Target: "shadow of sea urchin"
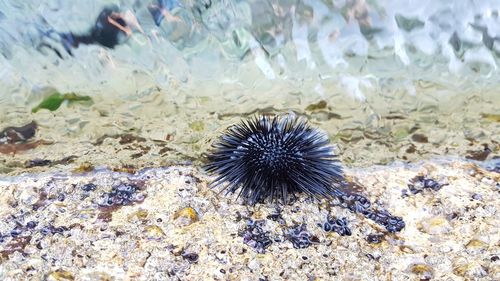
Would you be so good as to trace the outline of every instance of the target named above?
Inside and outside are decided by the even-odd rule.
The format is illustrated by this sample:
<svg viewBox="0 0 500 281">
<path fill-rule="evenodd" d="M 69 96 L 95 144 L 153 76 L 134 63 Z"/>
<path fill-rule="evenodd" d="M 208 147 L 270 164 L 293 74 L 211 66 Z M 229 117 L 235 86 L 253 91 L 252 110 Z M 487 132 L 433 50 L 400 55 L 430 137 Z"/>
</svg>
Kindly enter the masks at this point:
<svg viewBox="0 0 500 281">
<path fill-rule="evenodd" d="M 214 150 L 208 156 L 209 163 L 205 167 L 208 172 L 218 175 L 211 186 L 217 186 L 227 181 L 226 193 L 233 193 L 238 190 L 245 202 L 252 205 L 268 198 L 274 201 L 288 202 L 289 196 L 295 197 L 296 193 L 302 192 L 311 196 L 331 198 L 342 194 L 338 188 L 343 180 L 342 170 L 326 134 L 308 125 L 306 120 L 287 115 L 272 117 L 263 116 L 253 118 L 231 127 L 219 139 L 213 146 Z"/>
</svg>

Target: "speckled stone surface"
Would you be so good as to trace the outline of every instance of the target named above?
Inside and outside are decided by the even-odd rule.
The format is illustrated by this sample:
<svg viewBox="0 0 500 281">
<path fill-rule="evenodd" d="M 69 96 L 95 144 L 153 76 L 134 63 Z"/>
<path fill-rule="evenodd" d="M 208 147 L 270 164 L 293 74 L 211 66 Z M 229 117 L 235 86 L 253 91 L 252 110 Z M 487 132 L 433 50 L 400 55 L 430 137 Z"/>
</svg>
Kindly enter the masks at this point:
<svg viewBox="0 0 500 281">
<path fill-rule="evenodd" d="M 375 205 L 403 218 L 407 226 L 401 232 L 393 234 L 362 216 L 339 206 L 338 202 L 316 201 L 301 195 L 292 205 L 280 206 L 269 203 L 246 207 L 234 196 L 223 197 L 206 186 L 211 179 L 191 165 L 149 169 L 130 174 L 102 170 L 83 174 L 41 174 L 0 180 L 0 280 L 9 280 L 432 280 L 500 280 L 500 262 L 499 207 L 500 175 L 462 161 L 442 160 L 424 162 L 410 166 L 398 165 L 346 170 L 347 178 L 363 188 L 361 192 Z M 335 232 L 325 232 L 322 226 L 329 217 L 345 218 L 353 235 L 342 236 Z M 410 191 L 408 184 L 419 174 L 442 185 L 439 189 L 426 188 Z M 290 233 L 297 227 L 302 227 L 302 234 L 310 241 L 301 248 L 294 247 Z"/>
</svg>

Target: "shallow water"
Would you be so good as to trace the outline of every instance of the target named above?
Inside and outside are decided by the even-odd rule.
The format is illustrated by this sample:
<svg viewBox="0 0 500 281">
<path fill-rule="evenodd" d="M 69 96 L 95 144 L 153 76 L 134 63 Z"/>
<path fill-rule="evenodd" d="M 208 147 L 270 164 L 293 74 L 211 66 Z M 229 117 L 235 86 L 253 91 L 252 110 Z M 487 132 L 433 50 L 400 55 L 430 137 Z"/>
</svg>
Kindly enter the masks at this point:
<svg viewBox="0 0 500 281">
<path fill-rule="evenodd" d="M 325 130 L 338 148 L 339 157 L 347 166 L 365 166 L 403 161 L 416 161 L 437 156 L 455 156 L 483 161 L 499 157 L 500 141 L 498 77 L 500 21 L 495 1 L 458 1 L 451 5 L 446 1 L 428 1 L 424 3 L 411 1 L 221 1 L 155 1 L 140 3 L 132 1 L 95 1 L 77 4 L 55 1 L 21 4 L 17 1 L 0 1 L 0 61 L 3 66 L 0 76 L 0 129 L 27 124 L 34 120 L 38 125 L 34 138 L 0 149 L 0 171 L 7 174 L 56 169 L 78 169 L 81 165 L 137 168 L 187 162 L 198 163 L 214 139 L 228 126 L 254 114 L 291 113 L 307 117 L 313 125 Z M 118 32 L 119 45 L 109 48 L 97 43 L 64 49 L 64 34 L 84 34 L 90 30 L 103 7 L 118 4 L 116 12 L 126 21 L 127 32 Z M 69 93 L 90 97 L 92 102 L 65 102 L 56 110 L 32 110 L 54 92 Z M 167 16 L 156 26 L 152 11 L 157 8 Z"/>
</svg>

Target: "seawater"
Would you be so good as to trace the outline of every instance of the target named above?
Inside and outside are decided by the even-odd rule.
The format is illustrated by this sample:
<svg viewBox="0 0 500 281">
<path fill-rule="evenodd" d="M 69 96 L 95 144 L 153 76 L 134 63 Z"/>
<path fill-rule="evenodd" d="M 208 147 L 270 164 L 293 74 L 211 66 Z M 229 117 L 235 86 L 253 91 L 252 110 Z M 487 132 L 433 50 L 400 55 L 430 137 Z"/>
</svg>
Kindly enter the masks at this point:
<svg viewBox="0 0 500 281">
<path fill-rule="evenodd" d="M 293 114 L 307 118 L 313 125 L 326 131 L 335 144 L 340 158 L 347 166 L 367 166 L 398 161 L 411 162 L 435 157 L 450 156 L 482 161 L 498 157 L 500 144 L 500 106 L 498 65 L 500 53 L 500 22 L 498 1 L 313 1 L 209 1 L 127 1 L 4 1 L 0 5 L 0 128 L 24 125 L 34 120 L 38 125 L 33 141 L 42 139 L 45 143 L 29 150 L 0 154 L 0 172 L 13 174 L 26 171 L 29 161 L 36 159 L 58 160 L 75 155 L 73 164 L 152 166 L 185 161 L 198 162 L 216 137 L 229 125 L 256 114 Z M 117 44 L 110 47 L 99 43 L 72 45 L 68 35 L 88 35 L 103 26 L 98 17 L 106 8 L 114 10 L 110 18 L 122 28 L 117 34 Z M 92 98 L 90 103 L 64 101 L 56 110 L 41 109 L 33 113 L 33 109 L 54 92 L 71 93 Z M 117 141 L 126 134 L 140 138 L 129 143 Z M 123 152 L 133 146 L 135 158 Z"/>
</svg>

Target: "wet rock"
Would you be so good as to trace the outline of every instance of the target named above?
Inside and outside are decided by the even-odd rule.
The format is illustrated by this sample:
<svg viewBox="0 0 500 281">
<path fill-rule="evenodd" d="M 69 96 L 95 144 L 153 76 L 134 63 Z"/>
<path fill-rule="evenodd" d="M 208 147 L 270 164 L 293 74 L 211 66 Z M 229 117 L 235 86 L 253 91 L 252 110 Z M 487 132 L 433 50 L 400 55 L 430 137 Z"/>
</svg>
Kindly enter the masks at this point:
<svg viewBox="0 0 500 281">
<path fill-rule="evenodd" d="M 116 280 L 129 279 L 160 280 L 221 279 L 239 280 L 251 276 L 271 280 L 288 279 L 355 280 L 427 280 L 431 275 L 433 280 L 463 279 L 470 280 L 499 280 L 497 241 L 493 226 L 497 225 L 498 193 L 496 188 L 481 181 L 485 175 L 495 180 L 497 175 L 477 167 L 478 179 L 465 173 L 474 165 L 462 162 L 441 166 L 433 162 L 432 169 L 425 167 L 428 172 L 447 179 L 454 188 L 441 189 L 438 194 L 430 188 L 424 191 L 434 193 L 405 200 L 400 198 L 399 187 L 424 168 L 415 166 L 347 169 L 346 174 L 358 179 L 370 195 L 371 204 L 363 195 L 345 195 L 345 200 L 315 201 L 301 195 L 291 206 L 282 206 L 279 211 L 274 204 L 261 204 L 251 207 L 238 204 L 229 199 L 218 197 L 205 186 L 206 177 L 190 166 L 159 168 L 153 168 L 130 175 L 101 170 L 95 174 L 72 175 L 46 174 L 18 178 L 15 183 L 0 182 L 1 201 L 0 248 L 2 266 L 6 269 L 4 274 L 16 280 L 38 278 L 49 280 L 48 274 L 60 270 L 71 272 L 76 280 Z M 98 205 L 105 193 L 111 193 L 113 187 L 126 183 L 138 185 L 134 193 L 147 193 L 140 180 L 147 180 L 148 202 L 132 205 L 118 205 L 109 209 Z M 323 226 L 329 219 L 337 227 L 343 224 L 353 230 L 351 237 L 340 237 L 332 232 L 324 233 Z M 399 219 L 391 223 L 392 216 L 380 207 L 402 214 L 409 225 L 407 230 L 396 234 L 388 233 L 401 228 Z M 180 203 L 177 191 L 196 184 L 190 174 L 196 175 L 202 182 L 198 189 L 188 192 L 187 200 Z M 436 217 L 446 219 L 452 231 L 442 231 L 442 224 L 426 226 L 423 222 Z M 179 211 L 190 206 L 198 213 L 198 221 L 183 229 L 176 226 L 183 220 L 192 221 L 192 211 Z M 112 214 L 112 223 L 95 218 L 101 213 Z M 85 191 L 81 188 L 90 182 L 96 186 Z M 472 194 L 481 194 L 481 201 L 471 200 Z M 27 236 L 33 236 L 23 249 L 22 243 Z M 41 201 L 35 212 L 31 207 L 37 200 Z M 64 202 L 58 202 L 58 194 L 65 194 Z M 434 198 L 441 200 L 442 204 L 433 204 Z M 348 224 L 336 221 L 345 217 Z M 183 215 L 174 218 L 176 211 Z M 324 218 L 328 213 L 337 216 Z M 383 226 L 379 227 L 369 219 Z"/>
<path fill-rule="evenodd" d="M 181 254 L 182 257 L 190 263 L 193 264 L 193 263 L 197 263 L 199 259 L 199 255 L 196 253 L 188 252 L 184 252 L 184 250 Z"/>
<path fill-rule="evenodd" d="M 131 222 L 137 219 L 141 221 L 147 221 L 147 216 L 148 218 L 149 212 L 146 210 L 141 209 L 133 213 L 128 216 L 128 221 Z M 158 222 L 160 222 L 163 220 L 159 219 Z"/>
<path fill-rule="evenodd" d="M 73 274 L 71 272 L 63 270 L 59 270 L 49 273 L 47 278 L 48 280 L 61 281 L 68 281 L 75 280 L 75 278 Z"/>
<path fill-rule="evenodd" d="M 422 192 L 427 189 L 431 190 L 436 191 L 440 190 L 442 187 L 448 185 L 446 182 L 446 184 L 442 184 L 433 179 L 423 176 L 419 175 L 412 179 L 411 179 L 409 184 L 408 185 L 408 189 L 411 193 L 412 194 L 417 194 Z"/>
<path fill-rule="evenodd" d="M 107 135 L 107 134 L 98 138 L 94 143 L 94 145 L 98 146 L 102 144 L 103 144 L 104 140 L 108 139 L 109 138 L 114 139 L 118 139 L 119 144 L 123 145 L 127 144 L 145 142 L 146 140 L 145 138 L 141 137 L 131 134 L 127 134 Z"/>
<path fill-rule="evenodd" d="M 286 235 L 287 240 L 289 240 L 292 244 L 294 248 L 299 249 L 307 248 L 308 247 L 314 243 L 319 243 L 319 239 L 308 232 L 305 224 L 299 224 L 301 225 L 296 225 L 290 228 L 289 229 Z"/>
<path fill-rule="evenodd" d="M 38 223 L 34 221 L 29 221 L 26 225 L 27 228 L 32 229 L 36 227 Z"/>
<path fill-rule="evenodd" d="M 0 132 L 0 144 L 16 144 L 25 143 L 35 135 L 38 126 L 36 122 L 34 120 L 28 124 L 20 127 L 8 127 Z"/>
<path fill-rule="evenodd" d="M 384 237 L 384 235 L 382 234 L 369 234 L 366 238 L 367 242 L 371 244 L 379 244 L 383 241 Z"/>
<path fill-rule="evenodd" d="M 120 167 L 113 167 L 112 171 L 119 172 L 131 174 L 135 174 L 137 172 L 137 168 L 133 165 L 124 165 Z"/>
<path fill-rule="evenodd" d="M 468 155 L 466 155 L 466 158 L 469 159 L 473 160 L 482 161 L 486 160 L 492 151 L 489 147 L 488 144 L 483 144 L 483 149 L 477 150 L 469 150 L 467 151 Z"/>
<path fill-rule="evenodd" d="M 474 194 L 470 197 L 474 200 L 481 201 L 482 199 L 482 198 L 481 194 L 478 194 L 476 193 Z"/>
<path fill-rule="evenodd" d="M 370 202 L 366 197 L 359 194 L 353 193 L 346 193 L 339 197 L 338 198 L 341 206 L 348 209 L 353 212 L 362 214 L 366 212 L 371 208 L 371 204 Z"/>
<path fill-rule="evenodd" d="M 428 137 L 422 134 L 413 134 L 412 136 L 412 140 L 419 143 L 428 143 Z"/>
<path fill-rule="evenodd" d="M 73 155 L 71 156 L 65 157 L 59 160 L 54 161 L 46 159 L 36 159 L 30 160 L 25 163 L 26 168 L 40 167 L 45 166 L 50 166 L 62 164 L 62 165 L 66 165 L 73 162 L 77 157 Z"/>
<path fill-rule="evenodd" d="M 103 194 L 99 203 L 100 208 L 112 208 L 118 206 L 125 206 L 130 205 L 141 202 L 145 199 L 144 195 L 139 192 L 141 189 L 137 184 L 133 183 L 120 183 L 120 184 L 112 188 L 112 190 L 108 193 Z"/>
<path fill-rule="evenodd" d="M 97 186 L 96 185 L 92 183 L 87 183 L 89 184 L 85 184 L 81 186 L 81 189 L 86 192 L 88 192 L 96 190 Z"/>
<path fill-rule="evenodd" d="M 47 166 L 51 164 L 52 162 L 51 160 L 43 159 L 35 159 L 27 161 L 26 166 L 26 168 L 30 168 L 40 166 Z"/>
<path fill-rule="evenodd" d="M 191 207 L 186 207 L 179 210 L 174 213 L 173 218 L 178 226 L 187 226 L 192 224 L 198 221 L 199 220 L 199 216 L 195 209 Z"/>
<path fill-rule="evenodd" d="M 61 236 L 65 232 L 69 230 L 69 228 L 64 226 L 56 227 L 52 225 L 49 225 L 44 227 L 39 231 L 44 235 L 48 235 L 61 234 Z"/>
<path fill-rule="evenodd" d="M 165 234 L 161 228 L 159 226 L 155 225 L 149 225 L 151 226 L 146 226 L 145 231 L 146 234 L 148 238 L 155 239 L 161 239 Z"/>
<path fill-rule="evenodd" d="M 23 252 L 25 248 L 30 242 L 32 237 L 30 236 L 16 236 L 6 245 L 4 246 L 2 250 L 0 250 L 0 257 L 6 258 L 10 255 L 15 252 Z"/>
<path fill-rule="evenodd" d="M 42 140 L 37 140 L 39 141 L 34 141 L 25 143 L 13 144 L 0 144 L 0 153 L 7 154 L 14 154 L 25 151 L 33 149 L 39 146 L 39 145 L 43 145 L 52 144 L 52 142 L 50 142 Z"/>
<path fill-rule="evenodd" d="M 281 226 L 282 225 L 286 224 L 286 222 L 282 215 L 281 210 L 281 209 L 277 208 L 279 209 L 275 209 L 273 213 L 269 214 L 266 218 L 270 220 L 278 222 Z"/>
<path fill-rule="evenodd" d="M 99 218 L 105 221 L 110 221 L 112 218 L 112 213 L 120 208 L 124 206 L 128 206 L 140 203 L 144 201 L 146 195 L 141 192 L 144 186 L 144 182 L 120 182 L 119 184 L 113 187 L 111 191 L 102 195 L 98 203 L 99 208 L 101 212 L 98 217 Z"/>
<path fill-rule="evenodd" d="M 371 208 L 371 204 L 369 200 L 365 197 L 359 194 L 353 193 L 345 193 L 337 198 L 341 201 L 340 202 L 342 207 L 347 208 L 353 212 L 362 214 L 367 218 L 372 220 L 378 224 L 382 225 L 390 232 L 398 232 L 402 230 L 405 226 L 404 220 L 400 217 L 391 215 L 388 211 L 384 210 L 380 210 Z"/>
<path fill-rule="evenodd" d="M 39 194 L 39 198 L 38 199 L 32 206 L 33 211 L 37 211 L 45 207 L 50 204 L 50 200 L 49 200 L 47 192 L 45 190 L 41 190 Z"/>
<path fill-rule="evenodd" d="M 329 216 L 328 216 L 326 221 L 322 226 L 323 230 L 327 232 L 331 232 L 332 231 L 337 233 L 342 236 L 350 236 L 353 234 L 348 226 L 348 223 L 346 217 L 337 219 Z"/>
<path fill-rule="evenodd" d="M 18 226 L 17 226 L 10 232 L 10 236 L 12 237 L 16 237 L 23 233 L 24 229 L 22 227 Z"/>
<path fill-rule="evenodd" d="M 401 217 L 393 216 L 388 212 L 385 210 L 370 210 L 365 213 L 365 216 L 370 219 L 377 223 L 385 227 L 387 231 L 393 233 L 401 231 L 405 226 L 405 223 Z"/>
<path fill-rule="evenodd" d="M 91 163 L 85 162 L 73 170 L 73 172 L 78 173 L 82 173 L 89 172 L 95 169 L 94 168 L 94 167 Z"/>
<path fill-rule="evenodd" d="M 425 233 L 434 235 L 435 234 L 443 234 L 448 233 L 452 229 L 450 224 L 448 220 L 444 217 L 440 216 L 434 216 L 436 217 L 426 218 L 424 220 L 420 221 L 417 227 L 420 231 Z"/>
<path fill-rule="evenodd" d="M 500 159 L 494 159 L 497 160 L 491 163 L 491 164 L 487 166 L 487 170 L 492 172 L 499 173 L 500 173 Z"/>
<path fill-rule="evenodd" d="M 478 239 L 471 239 L 465 246 L 467 250 L 472 251 L 478 251 L 486 249 L 488 246 L 488 244 Z"/>
<path fill-rule="evenodd" d="M 486 267 L 481 264 L 477 261 L 472 261 L 465 258 L 457 258 L 452 261 L 453 271 L 455 275 L 469 279 L 483 278 L 489 275 Z"/>
<path fill-rule="evenodd" d="M 13 154 L 24 151 L 32 149 L 44 144 L 51 144 L 51 142 L 43 141 L 44 140 L 33 141 L 31 140 L 34 136 L 36 132 L 38 125 L 33 121 L 25 126 L 17 127 L 8 127 L 0 132 L 0 153 L 7 154 Z"/>
<path fill-rule="evenodd" d="M 308 105 L 305 109 L 307 111 L 312 111 L 316 110 L 325 109 L 327 106 L 327 102 L 323 100 L 319 101 L 319 102 Z"/>
<path fill-rule="evenodd" d="M 409 270 L 411 273 L 416 274 L 420 281 L 421 280 L 431 280 L 434 276 L 434 269 L 430 266 L 426 264 L 421 263 L 418 263 L 410 265 Z"/>
<path fill-rule="evenodd" d="M 272 244 L 272 240 L 270 239 L 269 232 L 264 230 L 265 222 L 264 220 L 252 221 L 254 220 L 248 220 L 246 227 L 242 231 L 238 234 L 243 237 L 243 243 L 252 248 L 255 252 L 260 253 L 264 253 L 266 249 Z"/>
</svg>

